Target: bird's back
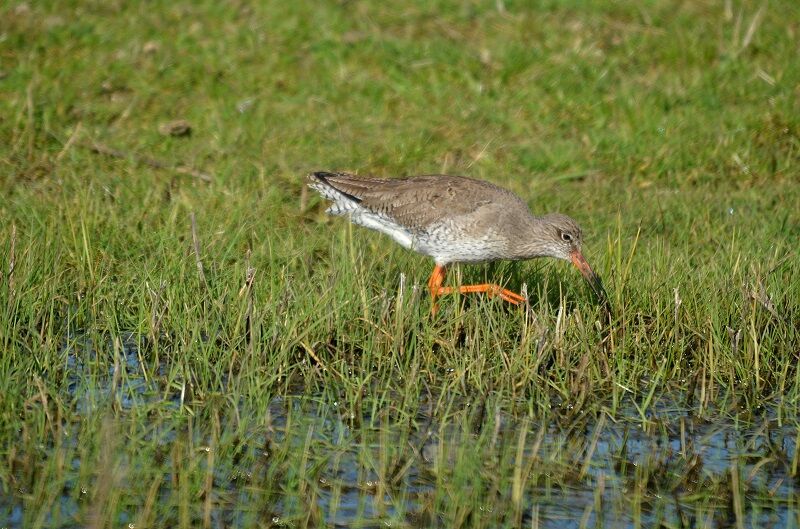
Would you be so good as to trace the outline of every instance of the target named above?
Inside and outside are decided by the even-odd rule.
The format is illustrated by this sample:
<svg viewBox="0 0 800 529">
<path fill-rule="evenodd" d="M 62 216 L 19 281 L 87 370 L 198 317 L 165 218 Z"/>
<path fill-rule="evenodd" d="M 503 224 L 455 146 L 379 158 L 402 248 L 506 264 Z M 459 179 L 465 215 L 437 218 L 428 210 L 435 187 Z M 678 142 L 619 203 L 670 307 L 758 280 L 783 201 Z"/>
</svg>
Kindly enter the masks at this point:
<svg viewBox="0 0 800 529">
<path fill-rule="evenodd" d="M 318 173 L 309 174 L 310 185 L 334 203 L 327 211 L 336 215 L 350 214 L 353 222 L 386 233 L 404 246 L 433 257 L 439 262 L 478 262 L 510 257 L 510 246 L 516 238 L 521 236 L 531 215 L 526 204 L 512 192 L 488 182 L 460 176 L 442 175 L 427 175 L 396 179 L 364 178 L 345 173 Z"/>
<path fill-rule="evenodd" d="M 505 209 L 518 209 L 523 212 L 528 212 L 527 205 L 513 193 L 489 182 L 461 176 L 443 175 L 427 175 L 395 179 L 382 179 L 358 177 L 347 173 L 318 173 L 310 175 L 311 185 L 325 196 L 346 209 L 353 206 L 348 201 L 377 214 L 388 217 L 410 230 L 423 230 L 439 221 L 470 215 L 488 205 L 499 204 Z M 324 192 L 332 190 L 324 188 L 332 188 L 340 194 L 338 200 Z"/>
</svg>

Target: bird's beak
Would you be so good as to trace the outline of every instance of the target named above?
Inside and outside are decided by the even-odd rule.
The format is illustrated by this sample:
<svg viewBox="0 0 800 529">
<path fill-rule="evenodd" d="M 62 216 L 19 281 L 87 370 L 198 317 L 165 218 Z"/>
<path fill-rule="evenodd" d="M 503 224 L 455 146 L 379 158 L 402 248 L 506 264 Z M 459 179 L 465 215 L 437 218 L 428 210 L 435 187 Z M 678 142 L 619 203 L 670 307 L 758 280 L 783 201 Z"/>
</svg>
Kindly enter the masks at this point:
<svg viewBox="0 0 800 529">
<path fill-rule="evenodd" d="M 604 304 L 608 304 L 608 297 L 605 291 L 600 278 L 593 270 L 582 254 L 580 250 L 576 249 L 570 253 L 570 257 L 573 264 L 581 273 L 587 281 L 593 291 Z"/>
</svg>

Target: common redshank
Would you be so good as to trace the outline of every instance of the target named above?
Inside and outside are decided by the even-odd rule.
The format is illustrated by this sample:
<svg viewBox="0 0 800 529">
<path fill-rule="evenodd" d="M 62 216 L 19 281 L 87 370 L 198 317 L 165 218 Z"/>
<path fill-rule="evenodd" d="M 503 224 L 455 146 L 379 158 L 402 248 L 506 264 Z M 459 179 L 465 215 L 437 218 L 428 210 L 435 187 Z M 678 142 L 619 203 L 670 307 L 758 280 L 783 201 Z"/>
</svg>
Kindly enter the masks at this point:
<svg viewBox="0 0 800 529">
<path fill-rule="evenodd" d="M 584 277 L 602 302 L 607 303 L 607 297 L 600 281 L 581 252 L 582 232 L 576 222 L 568 216 L 556 213 L 534 217 L 524 201 L 512 192 L 488 182 L 462 176 L 428 175 L 397 179 L 381 179 L 361 177 L 346 173 L 314 172 L 308 176 L 310 186 L 332 202 L 327 211 L 331 215 L 349 216 L 351 222 L 387 234 L 404 247 L 433 258 L 436 265 L 427 284 L 432 297 L 432 314 L 438 311 L 437 296 L 457 292 L 463 293 L 485 292 L 517 305 L 526 300 L 523 296 L 492 283 L 452 287 L 442 286 L 448 265 L 458 263 L 479 263 L 500 260 L 522 260 L 543 257 L 552 257 L 571 261 Z"/>
</svg>

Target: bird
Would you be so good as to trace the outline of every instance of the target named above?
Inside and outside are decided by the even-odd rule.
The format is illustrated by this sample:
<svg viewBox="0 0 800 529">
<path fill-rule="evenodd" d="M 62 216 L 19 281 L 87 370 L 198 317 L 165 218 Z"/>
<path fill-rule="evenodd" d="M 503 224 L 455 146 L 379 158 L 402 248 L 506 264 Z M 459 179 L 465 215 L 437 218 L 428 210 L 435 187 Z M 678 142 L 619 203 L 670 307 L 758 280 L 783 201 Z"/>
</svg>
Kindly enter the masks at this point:
<svg viewBox="0 0 800 529">
<path fill-rule="evenodd" d="M 595 294 L 607 307 L 608 299 L 600 279 L 584 257 L 582 250 L 583 234 L 576 220 L 558 212 L 535 217 L 524 201 L 511 191 L 489 182 L 469 177 L 450 175 L 427 175 L 387 179 L 357 176 L 346 172 L 318 172 L 308 174 L 308 185 L 331 203 L 326 212 L 335 216 L 348 216 L 352 223 L 386 234 L 402 246 L 432 258 L 435 266 L 427 284 L 432 300 L 432 314 L 436 316 L 439 296 L 457 292 L 464 294 L 482 292 L 496 296 L 516 306 L 527 300 L 524 296 L 493 283 L 454 286 L 443 286 L 448 267 L 455 264 L 473 264 L 504 260 L 523 260 L 548 257 L 570 261 L 582 274 Z"/>
</svg>

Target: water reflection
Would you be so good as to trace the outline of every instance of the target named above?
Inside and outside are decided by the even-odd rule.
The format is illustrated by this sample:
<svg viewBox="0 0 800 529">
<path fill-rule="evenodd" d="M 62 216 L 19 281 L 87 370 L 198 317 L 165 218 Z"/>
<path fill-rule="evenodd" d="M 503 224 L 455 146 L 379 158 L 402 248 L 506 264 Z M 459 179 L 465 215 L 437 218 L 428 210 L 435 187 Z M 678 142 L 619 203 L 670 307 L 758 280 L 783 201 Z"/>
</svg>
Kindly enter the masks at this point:
<svg viewBox="0 0 800 529">
<path fill-rule="evenodd" d="M 227 413 L 257 418 L 247 430 L 229 436 L 199 415 L 187 431 L 184 420 L 150 425 L 145 439 L 156 447 L 156 457 L 139 462 L 124 454 L 126 467 L 149 466 L 164 473 L 158 497 L 170 502 L 176 465 L 192 464 L 198 473 L 209 472 L 216 495 L 208 514 L 215 527 L 296 526 L 302 513 L 308 512 L 314 524 L 338 527 L 438 527 L 457 517 L 462 507 L 470 520 L 487 520 L 486 525 L 520 525 L 546 528 L 671 526 L 676 527 L 727 527 L 739 520 L 746 527 L 797 527 L 797 418 L 779 418 L 767 410 L 746 420 L 719 410 L 705 410 L 701 418 L 684 405 L 685 395 L 662 395 L 643 417 L 632 401 L 612 413 L 603 408 L 566 422 L 558 412 L 544 420 L 528 419 L 503 400 L 469 399 L 462 395 L 420 394 L 412 411 L 398 406 L 401 395 L 388 395 L 377 388 L 365 388 L 364 397 L 353 404 L 345 392 L 306 393 L 300 387 L 297 394 L 274 396 L 263 409 L 244 400 Z M 115 420 L 125 424 L 140 408 L 179 411 L 186 398 L 183 388 L 161 384 L 168 368 L 159 366 L 158 376 L 147 377 L 132 336 L 118 344 L 116 360 L 98 358 L 88 339 L 75 339 L 66 354 L 64 399 L 71 401 L 80 416 L 89 418 L 116 403 Z M 58 446 L 45 447 L 45 457 L 55 457 L 58 450 L 72 455 L 71 476 L 60 499 L 61 527 L 70 527 L 62 518 L 80 520 L 83 464 L 74 434 Z M 23 491 L 0 500 L 0 517 L 5 517 L 7 527 L 23 527 Z M 174 444 L 188 436 L 195 451 L 188 454 L 174 449 Z M 118 518 L 124 526 L 137 519 L 135 505 Z M 200 494 L 190 501 L 204 502 Z"/>
</svg>

